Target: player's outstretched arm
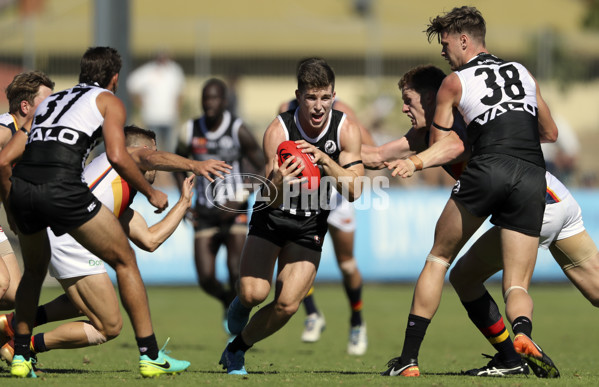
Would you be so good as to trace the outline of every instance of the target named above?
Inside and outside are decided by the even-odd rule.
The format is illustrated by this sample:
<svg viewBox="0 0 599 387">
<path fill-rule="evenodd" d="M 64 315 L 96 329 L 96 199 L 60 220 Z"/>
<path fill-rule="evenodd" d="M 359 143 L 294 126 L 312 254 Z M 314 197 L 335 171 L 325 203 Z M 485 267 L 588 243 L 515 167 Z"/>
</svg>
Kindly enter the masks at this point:
<svg viewBox="0 0 599 387">
<path fill-rule="evenodd" d="M 365 168 L 370 169 L 382 169 L 386 167 L 385 163 L 393 160 L 406 158 L 426 149 L 427 145 L 425 142 L 426 130 L 412 128 L 402 137 L 379 146 L 373 146 L 362 144 L 361 151 L 361 157 L 364 163 Z"/>
<path fill-rule="evenodd" d="M 193 189 L 195 176 L 190 176 L 185 179 L 181 188 L 181 195 L 179 200 L 161 221 L 149 227 L 141 214 L 129 208 L 118 218 L 130 240 L 137 246 L 143 250 L 153 252 L 172 235 L 192 204 Z"/>
<path fill-rule="evenodd" d="M 212 182 L 211 174 L 220 178 L 224 178 L 223 174 L 229 174 L 232 167 L 225 162 L 220 160 L 213 160 L 213 159 L 202 161 L 193 160 L 173 153 L 161 151 L 156 151 L 146 148 L 135 148 L 130 151 L 132 157 L 142 171 L 155 170 L 173 172 L 191 172 L 195 175 L 204 177 Z"/>
</svg>

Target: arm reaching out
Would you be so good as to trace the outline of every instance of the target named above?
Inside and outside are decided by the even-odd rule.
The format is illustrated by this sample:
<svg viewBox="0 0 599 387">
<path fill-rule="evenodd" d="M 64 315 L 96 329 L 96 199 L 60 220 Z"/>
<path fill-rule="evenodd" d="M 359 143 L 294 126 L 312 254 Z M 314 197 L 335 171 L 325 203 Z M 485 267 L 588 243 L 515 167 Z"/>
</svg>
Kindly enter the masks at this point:
<svg viewBox="0 0 599 387">
<path fill-rule="evenodd" d="M 162 220 L 154 225 L 149 227 L 143 217 L 137 212 L 129 208 L 119 219 L 125 231 L 129 238 L 135 245 L 144 250 L 152 252 L 168 239 L 176 229 L 190 207 L 192 203 L 193 189 L 195 176 L 190 176 L 185 179 L 181 190 L 181 195 L 179 200 Z"/>
<path fill-rule="evenodd" d="M 146 171 L 151 170 L 155 170 L 173 172 L 191 172 L 197 176 L 202 176 L 212 182 L 214 180 L 210 174 L 220 178 L 224 178 L 223 174 L 229 174 L 232 167 L 223 161 L 215 160 L 198 161 L 189 159 L 170 152 L 156 151 L 146 148 L 129 148 L 132 158 L 142 170 Z"/>
</svg>

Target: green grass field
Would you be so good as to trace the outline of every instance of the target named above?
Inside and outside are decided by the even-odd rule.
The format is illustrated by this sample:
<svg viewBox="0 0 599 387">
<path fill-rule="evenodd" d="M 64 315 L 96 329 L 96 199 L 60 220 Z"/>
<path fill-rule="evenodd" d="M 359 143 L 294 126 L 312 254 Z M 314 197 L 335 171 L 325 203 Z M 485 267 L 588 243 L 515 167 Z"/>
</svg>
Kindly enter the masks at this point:
<svg viewBox="0 0 599 387">
<path fill-rule="evenodd" d="M 389 359 L 400 354 L 413 285 L 366 284 L 364 291 L 364 314 L 368 328 L 369 349 L 365 356 L 353 357 L 346 354 L 349 312 L 341 284 L 318 284 L 316 290 L 316 299 L 327 320 L 327 328 L 318 343 L 306 344 L 300 341 L 304 315 L 303 309 L 279 332 L 254 346 L 246 355 L 246 366 L 249 376 L 227 376 L 217 363 L 228 338 L 221 327 L 222 311 L 220 305 L 197 288 L 189 287 L 153 287 L 148 289 L 156 334 L 160 345 L 170 336 L 170 348 L 174 357 L 191 361 L 191 367 L 181 375 L 144 381 L 138 374 L 137 351 L 130 323 L 126 320 L 121 336 L 102 346 L 71 350 L 57 350 L 39 355 L 39 365 L 47 371 L 37 380 L 11 380 L 5 365 L 0 371 L 0 385 L 26 385 L 36 383 L 48 386 L 126 386 L 142 384 L 152 386 L 178 385 L 259 386 L 265 385 L 322 386 L 385 386 L 402 384 L 436 386 L 475 386 L 500 385 L 514 386 L 563 385 L 594 386 L 599 384 L 599 372 L 596 355 L 599 334 L 596 325 L 599 312 L 571 286 L 563 284 L 532 285 L 531 293 L 535 301 L 534 337 L 555 362 L 563 376 L 557 380 L 542 380 L 535 377 L 479 378 L 460 376 L 459 371 L 481 366 L 487 362 L 480 353 L 493 354 L 493 349 L 472 325 L 452 289 L 446 288 L 442 304 L 429 329 L 419 356 L 422 377 L 411 379 L 379 376 Z M 46 302 L 58 294 L 58 288 L 44 288 L 41 301 Z M 503 309 L 499 287 L 493 286 L 490 290 Z M 54 324 L 36 328 L 38 332 L 50 329 Z"/>
</svg>

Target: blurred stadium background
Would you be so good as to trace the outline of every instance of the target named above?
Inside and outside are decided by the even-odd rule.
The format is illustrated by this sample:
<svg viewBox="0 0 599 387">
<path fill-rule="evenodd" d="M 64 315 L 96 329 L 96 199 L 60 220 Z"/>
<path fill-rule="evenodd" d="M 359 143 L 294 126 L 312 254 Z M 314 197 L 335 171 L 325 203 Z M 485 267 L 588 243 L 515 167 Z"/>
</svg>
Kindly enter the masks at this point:
<svg viewBox="0 0 599 387">
<path fill-rule="evenodd" d="M 55 81 L 57 91 L 76 84 L 80 57 L 88 46 L 111 45 L 120 51 L 124 58 L 120 95 L 129 108 L 129 123 L 139 123 L 139 117 L 123 87 L 127 74 L 163 49 L 184 68 L 186 82 L 181 122 L 200 114 L 199 97 L 203 81 L 214 75 L 234 85 L 239 104 L 239 113 L 259 139 L 281 102 L 291 98 L 295 89 L 294 74 L 297 60 L 309 56 L 322 56 L 332 64 L 337 74 L 336 94 L 355 109 L 361 121 L 373 132 L 380 143 L 403 135 L 409 128 L 409 122 L 402 114 L 397 82 L 405 71 L 417 64 L 432 63 L 449 72 L 437 42 L 428 43 L 423 32 L 429 18 L 463 3 L 437 0 L 411 2 L 396 0 L 227 0 L 222 1 L 150 0 L 0 0 L 0 85 L 3 91 L 16 73 L 31 69 L 43 70 Z M 595 154 L 599 143 L 599 0 L 485 0 L 466 2 L 479 8 L 487 21 L 487 46 L 494 55 L 524 63 L 537 79 L 555 117 L 570 127 L 576 144 L 575 151 L 561 150 L 572 167 L 566 181 L 581 204 L 586 225 L 595 241 L 599 240 L 599 209 L 595 203 L 599 181 L 599 163 Z M 433 225 L 447 197 L 447 187 L 432 173 L 400 184 L 389 191 L 395 214 L 385 211 L 358 211 L 358 237 L 356 241 L 356 255 L 367 280 L 411 280 L 421 266 L 410 264 L 410 259 L 425 257 L 431 242 Z M 155 282 L 193 282 L 192 244 L 189 226 L 183 223 L 172 239 L 151 255 L 140 254 L 140 263 L 145 278 Z M 324 254 L 319 279 L 339 278 L 329 245 Z M 163 176 L 159 182 L 175 202 L 178 195 L 169 176 Z M 564 278 L 549 257 L 547 265 L 552 275 L 540 278 L 555 280 Z M 141 197 L 134 205 L 153 222 L 152 212 Z M 159 277 L 166 267 L 182 271 L 170 277 Z M 0 94 L 0 109 L 7 111 L 5 96 Z"/>
</svg>

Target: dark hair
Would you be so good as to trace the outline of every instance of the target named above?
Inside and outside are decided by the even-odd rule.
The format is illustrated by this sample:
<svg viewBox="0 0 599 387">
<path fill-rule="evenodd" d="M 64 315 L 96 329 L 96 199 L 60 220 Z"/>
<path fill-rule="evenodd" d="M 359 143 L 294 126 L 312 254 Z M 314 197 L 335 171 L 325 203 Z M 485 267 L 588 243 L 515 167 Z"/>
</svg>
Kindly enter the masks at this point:
<svg viewBox="0 0 599 387">
<path fill-rule="evenodd" d="M 314 88 L 325 88 L 331 85 L 334 91 L 335 83 L 335 75 L 333 70 L 324 59 L 315 57 L 313 58 L 308 58 L 303 60 L 298 64 L 297 71 L 298 90 L 301 92 Z"/>
<path fill-rule="evenodd" d="M 474 7 L 463 6 L 454 8 L 449 12 L 429 20 L 430 23 L 425 32 L 430 43 L 436 35 L 439 42 L 441 35 L 445 31 L 449 33 L 466 33 L 481 42 L 483 46 L 485 45 L 486 25 L 485 21 L 481 13 Z"/>
<path fill-rule="evenodd" d="M 227 93 L 227 88 L 226 84 L 223 80 L 216 78 L 210 78 L 203 84 L 202 91 L 211 86 L 217 86 L 220 90 L 221 92 L 223 97 L 226 97 Z"/>
<path fill-rule="evenodd" d="M 89 47 L 81 59 L 80 66 L 81 68 L 79 78 L 79 83 L 93 84 L 97 84 L 99 87 L 106 88 L 114 75 L 119 73 L 122 65 L 122 61 L 120 55 L 114 48 L 108 47 Z"/>
<path fill-rule="evenodd" d="M 425 92 L 430 91 L 436 93 L 440 87 L 446 75 L 440 68 L 432 65 L 421 65 L 413 68 L 404 74 L 398 83 L 399 88 L 402 90 L 407 87 L 414 90 L 421 95 Z"/>
<path fill-rule="evenodd" d="M 152 140 L 156 141 L 156 134 L 154 131 L 142 128 L 135 125 L 128 125 L 124 127 L 126 146 L 133 146 L 142 145 L 140 144 L 147 141 Z"/>
<path fill-rule="evenodd" d="M 9 105 L 9 112 L 14 114 L 20 111 L 20 105 L 23 100 L 27 101 L 30 105 L 34 105 L 34 98 L 38 95 L 40 86 L 45 86 L 52 90 L 54 89 L 55 83 L 44 73 L 40 71 L 30 71 L 21 73 L 15 76 L 10 84 L 6 87 L 5 92 Z"/>
</svg>

